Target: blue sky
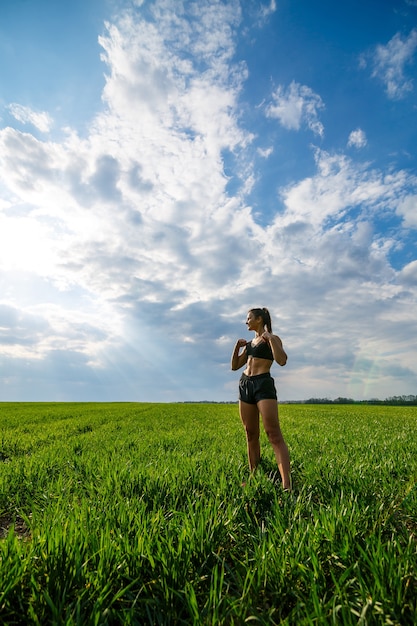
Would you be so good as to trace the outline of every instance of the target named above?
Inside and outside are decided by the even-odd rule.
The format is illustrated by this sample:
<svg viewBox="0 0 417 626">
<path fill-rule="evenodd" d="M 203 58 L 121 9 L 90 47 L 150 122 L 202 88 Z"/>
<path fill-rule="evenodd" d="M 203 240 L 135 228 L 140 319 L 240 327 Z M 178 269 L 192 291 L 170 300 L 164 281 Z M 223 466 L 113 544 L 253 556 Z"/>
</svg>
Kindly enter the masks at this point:
<svg viewBox="0 0 417 626">
<path fill-rule="evenodd" d="M 248 307 L 267 306 L 289 357 L 286 368 L 273 367 L 281 400 L 344 396 L 362 399 L 416 393 L 417 199 L 416 149 L 417 139 L 417 1 L 283 1 L 77 0 L 65 4 L 49 0 L 2 0 L 0 10 L 0 401 L 145 401 L 236 400 L 238 373 L 230 371 L 230 357 L 236 338 L 249 337 L 244 324 Z"/>
</svg>

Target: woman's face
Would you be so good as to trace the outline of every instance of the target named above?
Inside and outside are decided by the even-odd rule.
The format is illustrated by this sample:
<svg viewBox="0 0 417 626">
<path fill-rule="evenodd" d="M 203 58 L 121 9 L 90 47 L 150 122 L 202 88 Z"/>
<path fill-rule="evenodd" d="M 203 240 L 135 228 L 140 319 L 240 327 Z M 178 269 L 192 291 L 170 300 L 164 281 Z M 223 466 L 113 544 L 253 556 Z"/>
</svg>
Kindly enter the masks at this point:
<svg viewBox="0 0 417 626">
<path fill-rule="evenodd" d="M 252 311 L 249 311 L 247 316 L 246 323 L 247 326 L 249 331 L 254 330 L 256 330 L 259 326 L 260 321 L 261 319 L 260 317 L 256 318 L 253 313 Z"/>
</svg>

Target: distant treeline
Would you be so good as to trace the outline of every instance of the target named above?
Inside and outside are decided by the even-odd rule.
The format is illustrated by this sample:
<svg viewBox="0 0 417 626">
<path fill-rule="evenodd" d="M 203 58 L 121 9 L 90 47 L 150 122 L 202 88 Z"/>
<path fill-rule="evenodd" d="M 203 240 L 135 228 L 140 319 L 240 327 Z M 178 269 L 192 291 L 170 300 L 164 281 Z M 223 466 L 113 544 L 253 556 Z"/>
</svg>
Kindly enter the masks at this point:
<svg viewBox="0 0 417 626">
<path fill-rule="evenodd" d="M 417 395 L 402 395 L 400 396 L 395 396 L 389 397 L 384 400 L 381 400 L 377 398 L 358 401 L 350 398 L 340 397 L 333 400 L 326 398 L 310 398 L 299 403 L 308 404 L 357 404 L 380 405 L 393 405 L 397 406 L 402 405 L 402 406 L 417 405 Z"/>
<path fill-rule="evenodd" d="M 378 398 L 372 398 L 369 400 L 353 400 L 353 398 L 335 398 L 334 400 L 330 400 L 330 398 L 310 398 L 307 400 L 282 400 L 280 404 L 384 404 L 388 406 L 417 406 L 417 396 L 393 396 L 390 398 L 385 398 L 385 400 L 381 400 Z M 216 400 L 184 400 L 179 402 L 179 404 L 237 404 L 237 400 L 222 401 Z"/>
<path fill-rule="evenodd" d="M 370 405 L 384 405 L 407 406 L 417 405 L 417 396 L 413 395 L 404 395 L 400 396 L 394 396 L 381 400 L 377 398 L 366 400 L 355 400 L 351 398 L 339 397 L 335 399 L 323 398 L 312 398 L 305 400 L 284 400 L 280 402 L 283 404 L 353 404 L 357 405 L 361 404 Z M 231 401 L 212 401 L 206 400 L 198 401 L 192 400 L 194 401 L 183 401 L 178 403 L 185 404 L 237 404 L 237 400 Z"/>
</svg>

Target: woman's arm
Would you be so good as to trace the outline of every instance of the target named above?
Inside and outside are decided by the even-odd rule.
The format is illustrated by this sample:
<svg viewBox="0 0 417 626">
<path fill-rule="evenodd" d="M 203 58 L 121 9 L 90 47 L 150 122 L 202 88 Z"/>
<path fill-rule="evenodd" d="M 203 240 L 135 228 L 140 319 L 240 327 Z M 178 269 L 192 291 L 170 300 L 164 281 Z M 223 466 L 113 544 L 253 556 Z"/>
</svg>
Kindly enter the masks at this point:
<svg viewBox="0 0 417 626">
<path fill-rule="evenodd" d="M 239 369 L 247 362 L 246 343 L 247 343 L 245 339 L 239 339 L 236 343 L 232 354 L 231 361 L 231 369 L 234 371 Z M 242 353 L 239 355 L 240 348 L 245 347 Z"/>
<path fill-rule="evenodd" d="M 282 342 L 279 337 L 268 332 L 264 332 L 262 336 L 265 340 L 269 342 L 275 360 L 280 366 L 284 366 L 287 361 L 287 355 L 283 348 Z"/>
</svg>

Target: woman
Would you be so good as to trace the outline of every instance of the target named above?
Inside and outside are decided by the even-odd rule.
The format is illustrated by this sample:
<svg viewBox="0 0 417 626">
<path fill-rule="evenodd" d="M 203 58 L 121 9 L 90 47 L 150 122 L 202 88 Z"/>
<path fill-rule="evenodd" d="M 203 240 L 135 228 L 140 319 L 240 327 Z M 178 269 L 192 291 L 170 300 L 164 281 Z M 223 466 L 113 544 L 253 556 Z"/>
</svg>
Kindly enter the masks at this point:
<svg viewBox="0 0 417 626">
<path fill-rule="evenodd" d="M 277 397 L 274 380 L 270 374 L 270 369 L 274 360 L 283 367 L 287 361 L 287 356 L 283 348 L 281 340 L 278 336 L 272 334 L 271 318 L 267 308 L 255 308 L 249 310 L 246 322 L 249 331 L 253 331 L 255 335 L 254 339 L 248 343 L 245 339 L 238 339 L 234 348 L 231 360 L 231 369 L 235 371 L 247 364 L 239 382 L 239 407 L 241 419 L 246 431 L 249 465 L 252 473 L 260 462 L 259 423 L 259 414 L 261 414 L 265 431 L 273 448 L 281 477 L 283 490 L 291 491 L 290 464 L 288 449 L 281 432 L 278 417 L 278 408 Z"/>
</svg>

